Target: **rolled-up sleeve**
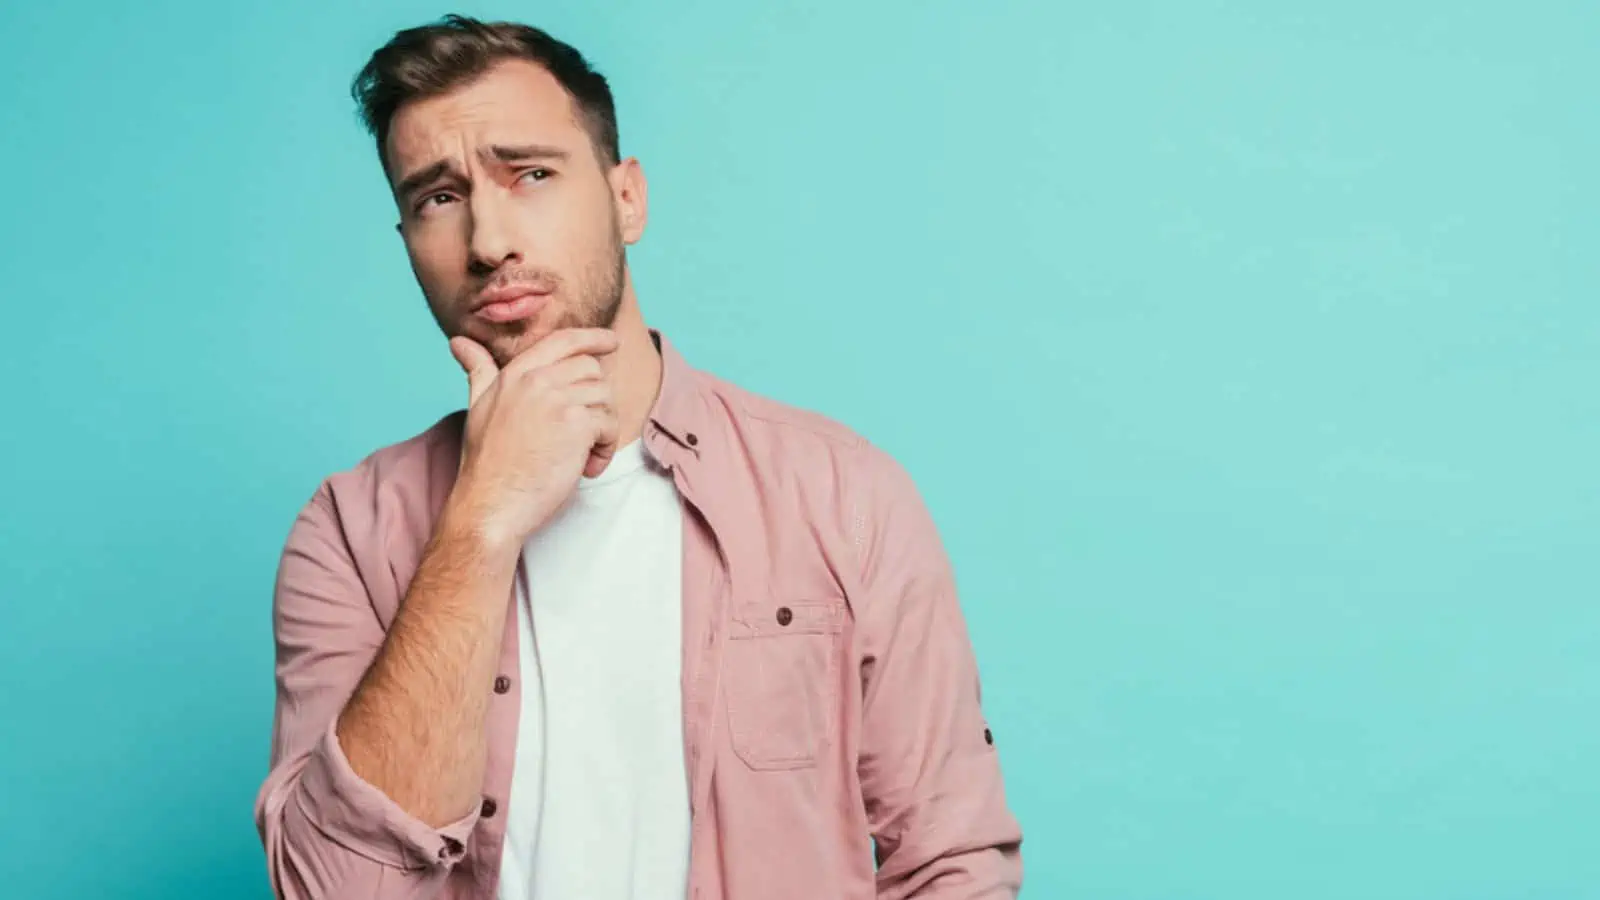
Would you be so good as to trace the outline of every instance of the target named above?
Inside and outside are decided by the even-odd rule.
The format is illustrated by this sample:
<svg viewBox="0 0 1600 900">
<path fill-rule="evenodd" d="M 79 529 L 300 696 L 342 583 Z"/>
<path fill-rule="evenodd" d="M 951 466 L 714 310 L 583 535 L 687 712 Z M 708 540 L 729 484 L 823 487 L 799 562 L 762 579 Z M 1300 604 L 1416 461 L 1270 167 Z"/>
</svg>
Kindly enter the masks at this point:
<svg viewBox="0 0 1600 900">
<path fill-rule="evenodd" d="M 866 476 L 858 535 L 865 600 L 857 614 L 858 644 L 864 694 L 858 772 L 878 860 L 877 893 L 880 900 L 998 900 L 1017 896 L 1022 882 L 1021 829 L 1006 802 L 998 754 L 983 713 L 977 664 L 957 595 L 952 569 L 934 522 L 908 473 L 886 453 L 866 444 L 862 466 Z"/>
<path fill-rule="evenodd" d="M 462 858 L 478 812 L 436 829 L 415 818 L 354 772 L 340 747 L 335 730 L 336 719 L 383 642 L 384 635 L 342 529 L 329 484 L 325 481 L 295 519 L 278 564 L 273 607 L 277 688 L 269 771 L 254 804 L 256 823 L 266 853 L 268 873 L 275 896 L 288 900 L 321 900 L 325 898 L 425 898 L 440 895 L 449 870 Z"/>
</svg>

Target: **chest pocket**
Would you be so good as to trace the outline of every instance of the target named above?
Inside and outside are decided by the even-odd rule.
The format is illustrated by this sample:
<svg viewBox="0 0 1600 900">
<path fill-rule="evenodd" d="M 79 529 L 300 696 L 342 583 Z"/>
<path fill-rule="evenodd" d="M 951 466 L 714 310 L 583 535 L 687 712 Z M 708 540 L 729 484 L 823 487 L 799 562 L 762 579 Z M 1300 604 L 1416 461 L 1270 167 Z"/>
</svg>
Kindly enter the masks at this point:
<svg viewBox="0 0 1600 900">
<path fill-rule="evenodd" d="M 795 769 L 815 766 L 820 750 L 832 739 L 838 715 L 836 697 L 840 660 L 839 640 L 845 609 L 843 601 L 773 601 L 742 606 L 735 611 L 726 648 L 724 680 L 733 749 L 753 769 Z"/>
</svg>

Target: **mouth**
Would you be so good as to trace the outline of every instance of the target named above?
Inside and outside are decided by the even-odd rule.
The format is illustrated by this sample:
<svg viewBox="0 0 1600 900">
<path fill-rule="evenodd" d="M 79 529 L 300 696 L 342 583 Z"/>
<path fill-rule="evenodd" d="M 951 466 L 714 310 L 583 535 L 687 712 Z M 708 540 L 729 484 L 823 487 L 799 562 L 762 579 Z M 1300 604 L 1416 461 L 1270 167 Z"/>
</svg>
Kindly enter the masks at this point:
<svg viewBox="0 0 1600 900">
<path fill-rule="evenodd" d="M 522 287 L 494 290 L 484 293 L 472 308 L 471 313 L 490 322 L 503 323 L 512 322 L 530 318 L 538 314 L 548 300 L 551 292 Z"/>
</svg>

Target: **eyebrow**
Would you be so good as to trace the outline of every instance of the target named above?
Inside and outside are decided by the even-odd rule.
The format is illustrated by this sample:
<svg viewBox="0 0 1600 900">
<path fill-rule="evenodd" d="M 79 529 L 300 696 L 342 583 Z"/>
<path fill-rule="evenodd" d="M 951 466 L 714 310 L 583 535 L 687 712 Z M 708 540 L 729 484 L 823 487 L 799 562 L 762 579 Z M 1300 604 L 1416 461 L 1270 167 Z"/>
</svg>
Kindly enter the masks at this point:
<svg viewBox="0 0 1600 900">
<path fill-rule="evenodd" d="M 494 145 L 479 151 L 479 156 L 487 162 L 491 158 L 502 163 L 512 163 L 536 160 L 567 161 L 570 153 L 558 147 L 542 144 L 521 144 L 517 145 Z M 395 191 L 399 198 L 408 199 L 414 192 L 435 181 L 454 168 L 449 160 L 441 159 L 403 177 L 397 184 Z"/>
</svg>

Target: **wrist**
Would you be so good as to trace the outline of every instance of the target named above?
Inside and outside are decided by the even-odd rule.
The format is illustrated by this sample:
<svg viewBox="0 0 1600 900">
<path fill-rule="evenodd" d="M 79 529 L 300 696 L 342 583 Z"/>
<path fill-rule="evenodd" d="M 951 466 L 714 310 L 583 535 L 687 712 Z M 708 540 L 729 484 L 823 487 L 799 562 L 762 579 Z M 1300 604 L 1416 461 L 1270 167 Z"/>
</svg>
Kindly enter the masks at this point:
<svg viewBox="0 0 1600 900">
<path fill-rule="evenodd" d="M 485 512 L 482 504 L 476 502 L 467 492 L 458 490 L 451 493 L 446 501 L 436 528 L 437 539 L 440 544 L 447 545 L 493 569 L 514 565 L 521 552 L 525 536 L 514 533 L 514 529 L 504 525 Z"/>
</svg>

